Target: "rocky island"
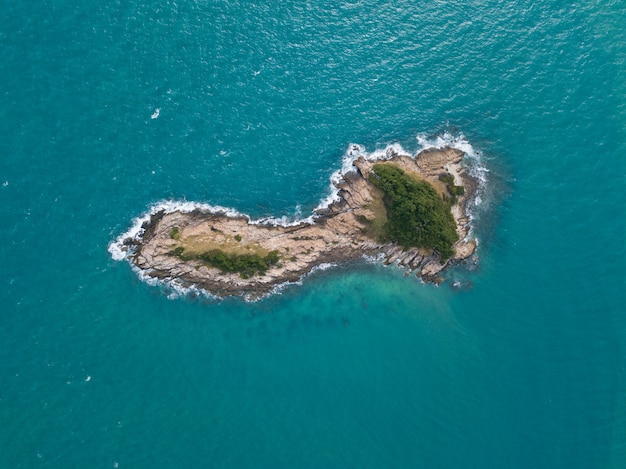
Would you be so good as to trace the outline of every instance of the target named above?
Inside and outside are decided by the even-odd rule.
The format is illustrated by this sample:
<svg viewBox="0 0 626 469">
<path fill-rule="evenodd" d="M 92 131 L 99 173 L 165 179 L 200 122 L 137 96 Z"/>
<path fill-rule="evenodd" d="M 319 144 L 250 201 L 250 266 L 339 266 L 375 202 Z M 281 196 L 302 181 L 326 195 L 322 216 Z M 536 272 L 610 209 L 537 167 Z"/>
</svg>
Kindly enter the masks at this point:
<svg viewBox="0 0 626 469">
<path fill-rule="evenodd" d="M 336 192 L 335 200 L 325 208 L 317 209 L 309 219 L 285 226 L 255 221 L 244 215 L 229 215 L 223 210 L 161 210 L 150 214 L 137 232 L 120 240 L 124 256 L 146 276 L 153 279 L 172 281 L 183 287 L 196 287 L 218 297 L 239 296 L 256 299 L 268 294 L 279 285 L 297 281 L 317 267 L 351 261 L 367 256 L 381 257 L 386 264 L 395 263 L 413 272 L 425 281 L 439 283 L 441 279 L 438 274 L 448 265 L 470 257 L 476 249 L 476 241 L 469 237 L 468 203 L 476 189 L 476 181 L 463 169 L 463 151 L 449 147 L 423 150 L 413 157 L 389 149 L 384 157 L 373 161 L 360 156 L 333 182 Z"/>
</svg>

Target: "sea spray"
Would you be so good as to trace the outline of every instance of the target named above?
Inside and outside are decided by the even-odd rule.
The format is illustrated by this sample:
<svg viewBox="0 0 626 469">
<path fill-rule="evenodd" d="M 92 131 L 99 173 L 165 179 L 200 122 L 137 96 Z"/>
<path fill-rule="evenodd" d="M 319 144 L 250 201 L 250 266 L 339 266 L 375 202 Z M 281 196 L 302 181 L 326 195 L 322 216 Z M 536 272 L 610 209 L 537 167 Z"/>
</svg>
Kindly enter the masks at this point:
<svg viewBox="0 0 626 469">
<path fill-rule="evenodd" d="M 302 224 L 313 224 L 323 211 L 339 200 L 339 187 L 347 174 L 356 170 L 354 164 L 359 157 L 372 162 L 389 160 L 400 155 L 411 157 L 411 152 L 407 151 L 398 142 L 369 152 L 360 144 L 350 144 L 342 158 L 341 168 L 330 174 L 329 194 L 322 198 L 312 214 L 303 218 L 299 205 L 292 216 L 254 218 L 233 208 L 189 201 L 164 200 L 151 205 L 145 213 L 134 219 L 129 229 L 120 235 L 108 245 L 108 250 L 114 260 L 119 261 L 126 259 L 134 252 L 134 246 L 141 241 L 147 225 L 153 216 L 159 213 L 167 214 L 176 212 L 187 213 L 195 211 L 244 219 L 251 225 L 268 225 L 286 227 L 296 226 Z M 463 165 L 469 175 L 476 180 L 477 186 L 466 206 L 470 220 L 470 234 L 473 230 L 474 209 L 481 204 L 481 195 L 486 184 L 488 171 L 482 163 L 482 152 L 476 150 L 462 134 L 456 135 L 446 133 L 433 137 L 416 135 L 419 147 L 415 155 L 424 150 L 448 147 L 458 149 L 464 153 Z M 133 269 L 141 280 L 152 285 L 160 285 L 169 290 L 167 297 L 173 299 L 182 296 L 196 295 L 214 299 L 216 296 L 198 287 L 182 285 L 177 279 L 167 278 L 158 280 L 133 265 Z M 304 277 L 316 271 L 326 270 L 335 264 L 321 264 L 296 282 L 286 282 L 278 285 L 268 294 L 278 294 L 288 285 L 301 282 Z M 369 262 L 380 262 L 380 256 L 366 256 Z M 259 296 L 244 296 L 245 301 L 259 300 Z"/>
</svg>

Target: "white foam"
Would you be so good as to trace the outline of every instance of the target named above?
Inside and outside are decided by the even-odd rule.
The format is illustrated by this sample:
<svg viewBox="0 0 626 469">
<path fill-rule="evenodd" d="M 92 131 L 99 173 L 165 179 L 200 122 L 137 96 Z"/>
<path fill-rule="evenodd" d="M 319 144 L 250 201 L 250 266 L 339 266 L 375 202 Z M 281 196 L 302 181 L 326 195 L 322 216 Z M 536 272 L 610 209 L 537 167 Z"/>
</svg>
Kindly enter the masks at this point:
<svg viewBox="0 0 626 469">
<path fill-rule="evenodd" d="M 276 285 L 268 292 L 261 295 L 255 296 L 251 294 L 244 295 L 243 300 L 249 303 L 254 303 L 262 300 L 271 296 L 280 295 L 287 288 L 292 285 L 302 285 L 302 277 L 298 281 L 287 281 Z"/>
<path fill-rule="evenodd" d="M 153 120 L 158 118 L 160 114 L 160 108 L 156 108 L 154 112 L 151 116 L 151 120 L 152 118 Z"/>
<path fill-rule="evenodd" d="M 403 155 L 411 157 L 424 150 L 434 148 L 440 149 L 446 147 L 452 147 L 465 153 L 466 159 L 472 161 L 468 166 L 468 173 L 477 179 L 483 185 L 486 181 L 486 175 L 488 171 L 482 164 L 482 153 L 473 147 L 463 134 L 456 135 L 446 132 L 431 138 L 423 134 L 416 135 L 419 147 L 413 155 L 398 143 L 394 143 L 370 152 L 366 151 L 364 145 L 351 143 L 342 159 L 342 167 L 330 176 L 330 193 L 322 199 L 315 209 L 317 211 L 326 209 L 333 203 L 339 201 L 339 190 L 337 185 L 343 181 L 345 175 L 354 170 L 354 162 L 361 157 L 369 161 L 381 161 L 388 160 L 397 155 Z"/>
<path fill-rule="evenodd" d="M 189 213 L 196 210 L 216 214 L 223 214 L 232 217 L 244 217 L 249 219 L 249 216 L 230 208 L 214 205 L 186 201 L 164 200 L 152 205 L 145 213 L 138 217 L 134 218 L 129 229 L 109 244 L 108 250 L 114 260 L 119 261 L 124 260 L 127 256 L 129 252 L 128 248 L 124 242 L 140 240 L 144 230 L 143 225 L 151 220 L 152 216 L 162 211 L 166 213 L 180 212 L 183 213 Z"/>
<path fill-rule="evenodd" d="M 378 264 L 382 262 L 386 257 L 384 253 L 379 253 L 375 255 L 370 255 L 364 254 L 362 257 L 366 262 L 374 264 Z"/>
<path fill-rule="evenodd" d="M 161 279 L 151 276 L 149 272 L 144 271 L 132 264 L 132 269 L 140 280 L 151 286 L 156 286 L 162 288 L 166 295 L 167 299 L 174 300 L 184 297 L 202 297 L 214 301 L 220 301 L 226 298 L 211 293 L 203 288 L 193 285 L 183 285 L 177 278 L 167 278 Z M 248 294 L 243 296 L 243 300 L 247 302 L 253 303 L 274 295 L 281 294 L 284 289 L 291 285 L 302 285 L 302 278 L 294 282 L 287 281 L 276 285 L 267 293 L 260 295 L 256 295 Z"/>
<path fill-rule="evenodd" d="M 187 286 L 183 285 L 176 279 L 169 279 L 163 284 L 171 290 L 167 297 L 168 299 L 173 300 L 183 297 L 192 295 L 195 296 L 201 296 L 212 299 L 219 299 L 219 297 L 213 295 L 207 291 L 198 287 L 194 286 Z"/>
<path fill-rule="evenodd" d="M 302 285 L 304 278 L 308 277 L 315 273 L 327 270 L 333 268 L 338 265 L 334 263 L 322 263 L 312 268 L 309 272 L 304 274 L 296 281 L 286 281 L 282 283 L 276 285 L 268 292 L 262 295 L 257 296 L 253 296 L 250 294 L 244 296 L 244 300 L 247 302 L 256 302 L 271 296 L 282 294 L 283 291 L 288 287 L 294 285 Z"/>
<path fill-rule="evenodd" d="M 299 225 L 305 223 L 311 224 L 314 223 L 315 216 L 312 214 L 305 218 L 302 217 L 301 205 L 297 205 L 295 208 L 294 214 L 289 216 L 287 215 L 280 217 L 266 217 L 258 219 L 249 219 L 249 224 L 260 225 L 269 225 L 286 227 Z"/>
<path fill-rule="evenodd" d="M 283 291 L 288 287 L 292 285 L 302 285 L 303 281 L 302 282 L 302 278 L 298 279 L 300 280 L 294 281 L 288 281 L 275 285 L 273 289 L 266 295 L 265 295 L 258 299 L 261 299 L 270 296 L 278 294 L 282 294 Z"/>
<path fill-rule="evenodd" d="M 480 183 L 486 183 L 488 170 L 483 163 L 483 156 L 482 152 L 474 148 L 463 134 L 454 135 L 448 132 L 444 132 L 443 134 L 432 137 L 428 137 L 422 134 L 418 134 L 416 138 L 422 150 L 432 148 L 436 148 L 451 147 L 464 152 L 465 156 L 464 162 L 468 163 L 467 167 L 469 174 L 479 180 Z"/>
<path fill-rule="evenodd" d="M 410 155 L 400 144 L 392 144 L 380 149 L 368 153 L 363 145 L 351 143 L 348 148 L 342 159 L 342 164 L 341 168 L 333 173 L 330 178 L 330 194 L 321 200 L 315 210 L 318 211 L 326 209 L 335 202 L 340 201 L 338 185 L 344 180 L 345 175 L 355 170 L 354 162 L 361 157 L 369 161 L 378 161 L 390 159 L 397 155 Z"/>
<path fill-rule="evenodd" d="M 445 133 L 433 137 L 429 137 L 419 133 L 416 138 L 420 147 L 420 151 L 433 148 L 440 149 L 446 147 L 451 147 L 464 152 L 467 157 L 472 158 L 479 158 L 480 152 L 476 151 L 463 134 L 454 135 L 448 132 L 443 132 Z"/>
<path fill-rule="evenodd" d="M 422 150 L 430 148 L 436 148 L 451 147 L 464 152 L 465 156 L 463 164 L 468 174 L 478 181 L 478 186 L 468 206 L 468 213 L 470 220 L 470 234 L 473 234 L 473 222 L 475 218 L 476 209 L 482 204 L 487 184 L 489 170 L 484 164 L 484 160 L 482 152 L 474 148 L 462 133 L 455 135 L 445 131 L 443 134 L 432 137 L 428 137 L 422 134 L 417 135 L 416 139 Z"/>
<path fill-rule="evenodd" d="M 311 270 L 307 275 L 310 275 L 316 272 L 323 271 L 333 268 L 337 266 L 337 264 L 333 263 L 321 263 L 321 264 L 314 266 Z"/>
<path fill-rule="evenodd" d="M 167 293 L 167 298 L 172 300 L 191 295 L 205 297 L 209 299 L 219 300 L 221 298 L 199 287 L 183 285 L 178 279 L 169 277 L 161 279 L 156 277 L 151 276 L 149 271 L 145 271 L 136 266 L 131 264 L 132 269 L 140 280 L 150 286 L 163 288 Z"/>
<path fill-rule="evenodd" d="M 391 159 L 397 155 L 405 155 L 411 157 L 411 153 L 396 143 L 367 152 L 363 145 L 351 143 L 342 157 L 341 168 L 332 173 L 329 179 L 329 194 L 321 199 L 311 215 L 303 218 L 300 206 L 296 206 L 295 214 L 288 216 L 252 219 L 249 215 L 227 207 L 187 201 L 165 200 L 155 203 L 143 214 L 133 220 L 129 229 L 109 244 L 108 250 L 114 260 L 119 261 L 126 259 L 132 251 L 126 243 L 140 240 L 144 232 L 143 225 L 151 220 L 152 216 L 162 211 L 166 213 L 180 212 L 187 213 L 198 210 L 206 213 L 221 214 L 231 217 L 242 217 L 247 219 L 249 224 L 282 226 L 287 227 L 305 223 L 314 223 L 319 211 L 326 209 L 334 203 L 340 200 L 338 186 L 349 172 L 355 171 L 354 162 L 361 157 L 369 161 L 378 161 Z M 468 173 L 479 181 L 479 187 L 471 202 L 475 208 L 482 203 L 481 195 L 487 180 L 488 169 L 482 164 L 482 153 L 474 148 L 463 134 L 454 135 L 446 132 L 440 135 L 430 137 L 420 134 L 416 136 L 419 147 L 415 155 L 424 149 L 450 147 L 458 149 L 465 154 L 464 165 Z M 151 285 L 164 285 L 171 291 L 167 297 L 172 299 L 191 294 L 199 295 L 214 299 L 219 298 L 200 288 L 183 286 L 177 279 L 159 280 L 133 265 L 133 269 L 141 280 Z M 269 293 L 259 298 L 245 297 L 246 301 L 256 301 L 267 296 L 280 293 L 286 286 L 296 283 L 301 283 L 301 279 L 296 282 L 286 282 L 277 286 Z M 321 264 L 313 269 L 309 274 L 336 266 L 333 264 Z M 366 260 L 377 263 L 381 260 L 381 256 L 363 256 Z M 157 118 L 161 109 L 157 108 L 151 118 Z M 470 220 L 473 220 L 473 211 L 470 210 Z M 3 186 L 8 185 L 8 180 Z"/>
<path fill-rule="evenodd" d="M 150 219 L 152 213 L 149 212 L 139 217 L 136 217 L 131 224 L 130 228 L 119 236 L 108 245 L 108 250 L 114 260 L 119 261 L 126 259 L 128 249 L 124 242 L 127 240 L 134 240 L 139 238 L 143 232 L 142 225 Z"/>
</svg>

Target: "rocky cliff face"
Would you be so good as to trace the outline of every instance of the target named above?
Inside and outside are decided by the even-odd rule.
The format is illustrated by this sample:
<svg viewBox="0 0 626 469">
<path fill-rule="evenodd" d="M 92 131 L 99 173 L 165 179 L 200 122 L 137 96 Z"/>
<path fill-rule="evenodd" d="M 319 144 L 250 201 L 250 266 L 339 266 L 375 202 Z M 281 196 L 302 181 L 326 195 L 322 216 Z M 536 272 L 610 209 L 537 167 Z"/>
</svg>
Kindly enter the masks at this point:
<svg viewBox="0 0 626 469">
<path fill-rule="evenodd" d="M 396 165 L 406 172 L 431 183 L 439 193 L 445 193 L 446 188 L 438 176 L 447 173 L 453 175 L 457 185 L 464 185 L 465 193 L 453 207 L 452 212 L 456 222 L 459 240 L 454 246 L 455 254 L 446 264 L 441 264 L 438 254 L 417 248 L 404 249 L 393 243 L 381 243 L 377 241 L 375 223 L 385 215 L 380 191 L 367 181 L 367 177 L 375 162 L 361 158 L 354 163 L 354 169 L 343 176 L 343 180 L 337 184 L 339 198 L 326 209 L 316 212 L 313 223 L 303 222 L 295 226 L 278 226 L 251 223 L 247 217 L 233 217 L 220 213 L 209 213 L 198 210 L 190 213 L 155 213 L 145 225 L 142 233 L 124 241 L 130 253 L 127 258 L 147 276 L 165 280 L 175 280 L 185 286 L 196 286 L 218 296 L 244 296 L 258 298 L 270 292 L 279 284 L 297 281 L 316 267 L 328 263 L 343 263 L 366 255 L 383 257 L 385 263 L 396 263 L 409 269 L 426 281 L 439 282 L 437 274 L 449 264 L 473 255 L 477 242 L 467 239 L 470 227 L 466 204 L 474 192 L 476 184 L 464 171 L 461 165 L 463 153 L 453 148 L 421 151 L 415 158 L 404 155 L 388 154 L 384 164 Z M 184 259 L 174 254 L 177 248 L 191 254 L 204 252 L 216 249 L 236 255 L 255 254 L 261 256 L 273 251 L 278 251 L 279 261 L 263 274 L 244 278 L 238 273 L 224 272 L 198 259 Z"/>
</svg>

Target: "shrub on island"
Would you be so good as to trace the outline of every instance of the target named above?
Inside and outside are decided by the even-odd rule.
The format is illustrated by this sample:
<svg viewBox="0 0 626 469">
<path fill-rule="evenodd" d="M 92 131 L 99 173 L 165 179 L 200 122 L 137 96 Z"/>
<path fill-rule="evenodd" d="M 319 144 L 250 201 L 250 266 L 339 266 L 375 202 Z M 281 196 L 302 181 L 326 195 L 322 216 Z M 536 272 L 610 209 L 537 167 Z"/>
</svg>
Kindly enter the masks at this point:
<svg viewBox="0 0 626 469">
<path fill-rule="evenodd" d="M 383 191 L 383 201 L 387 214 L 387 220 L 383 227 L 385 240 L 398 243 L 405 247 L 418 247 L 436 250 L 439 254 L 442 263 L 446 261 L 454 254 L 453 245 L 458 239 L 455 222 L 450 209 L 450 204 L 440 198 L 432 185 L 425 181 L 415 179 L 396 166 L 385 164 L 375 164 L 368 177 L 370 182 Z"/>
<path fill-rule="evenodd" d="M 464 195 L 465 191 L 464 186 L 458 186 L 454 184 L 454 176 L 448 173 L 446 173 L 439 176 L 439 180 L 445 183 L 447 189 L 451 196 L 451 204 L 456 204 L 458 197 Z"/>
<path fill-rule="evenodd" d="M 277 264 L 279 260 L 279 254 L 277 250 L 270 251 L 267 255 L 263 256 L 256 253 L 239 254 L 226 252 L 220 249 L 214 249 L 200 253 L 185 253 L 185 248 L 180 246 L 170 251 L 170 254 L 180 258 L 182 261 L 193 260 L 199 260 L 226 273 L 239 273 L 241 277 L 247 279 L 257 274 L 264 275 L 269 268 Z"/>
</svg>

